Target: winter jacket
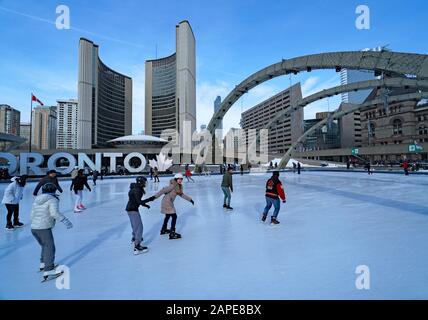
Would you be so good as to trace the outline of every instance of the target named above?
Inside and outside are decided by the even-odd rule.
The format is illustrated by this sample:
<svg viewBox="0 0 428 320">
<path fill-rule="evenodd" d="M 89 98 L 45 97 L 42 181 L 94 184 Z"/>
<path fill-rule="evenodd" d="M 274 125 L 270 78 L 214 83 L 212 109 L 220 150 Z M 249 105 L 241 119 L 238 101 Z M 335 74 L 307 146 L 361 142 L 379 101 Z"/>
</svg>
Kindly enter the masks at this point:
<svg viewBox="0 0 428 320">
<path fill-rule="evenodd" d="M 72 181 L 72 183 L 70 187 L 70 191 L 72 188 L 76 194 L 78 190 L 79 191 L 81 191 L 84 189 L 84 185 L 90 192 L 91 190 L 91 189 L 87 181 L 87 177 L 85 176 L 76 176 Z"/>
<path fill-rule="evenodd" d="M 23 187 L 19 185 L 17 181 L 18 177 L 14 177 L 10 180 L 12 181 L 5 190 L 2 202 L 2 204 L 18 204 L 21 199 L 22 199 L 23 195 Z"/>
<path fill-rule="evenodd" d="M 192 175 L 190 170 L 188 169 L 186 169 L 185 174 L 186 177 L 191 177 Z"/>
<path fill-rule="evenodd" d="M 223 175 L 223 179 L 222 182 L 221 187 L 228 187 L 233 191 L 232 175 L 228 172 L 227 172 Z"/>
<path fill-rule="evenodd" d="M 62 193 L 63 191 L 58 182 L 58 181 L 57 177 L 53 177 L 53 178 L 49 176 L 46 176 L 42 178 L 37 185 L 33 193 L 34 197 L 35 195 L 36 197 L 39 191 L 42 186 L 48 183 L 52 183 L 57 186 L 58 191 Z"/>
<path fill-rule="evenodd" d="M 188 201 L 190 201 L 193 199 L 191 197 L 183 193 L 181 184 L 180 186 L 175 179 L 172 179 L 169 186 L 165 187 L 158 192 L 154 197 L 157 198 L 162 197 L 160 196 L 165 195 L 161 203 L 161 213 L 166 214 L 172 214 L 176 213 L 176 210 L 174 206 L 174 201 L 177 195 L 183 198 Z"/>
<path fill-rule="evenodd" d="M 45 229 L 49 229 L 54 227 L 56 221 L 61 221 L 65 218 L 59 211 L 59 199 L 54 195 L 45 193 L 37 196 L 33 204 L 31 214 L 31 228 L 38 230 Z"/>
<path fill-rule="evenodd" d="M 276 199 L 281 198 L 285 202 L 286 198 L 282 185 L 281 181 L 278 179 L 273 179 L 271 178 L 267 181 L 266 186 L 266 192 L 265 196 L 271 198 Z"/>
<path fill-rule="evenodd" d="M 126 207 L 126 211 L 138 211 L 140 205 L 142 205 L 142 201 L 141 200 L 143 196 L 145 193 L 143 188 L 136 183 L 131 183 L 129 192 L 128 193 L 128 202 Z"/>
<path fill-rule="evenodd" d="M 78 174 L 79 169 L 74 169 L 71 173 L 71 179 L 74 179 Z"/>
</svg>

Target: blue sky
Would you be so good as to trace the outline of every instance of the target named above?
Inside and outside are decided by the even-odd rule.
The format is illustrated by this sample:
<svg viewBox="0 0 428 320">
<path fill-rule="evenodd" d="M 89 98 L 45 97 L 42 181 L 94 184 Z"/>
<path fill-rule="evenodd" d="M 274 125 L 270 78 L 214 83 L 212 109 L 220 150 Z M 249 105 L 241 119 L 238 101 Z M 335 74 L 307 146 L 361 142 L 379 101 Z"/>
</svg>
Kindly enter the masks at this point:
<svg viewBox="0 0 428 320">
<path fill-rule="evenodd" d="M 132 77 L 134 82 L 133 121 L 133 131 L 138 134 L 144 127 L 144 61 L 155 57 L 156 49 L 158 58 L 175 52 L 175 25 L 180 21 L 186 19 L 190 21 L 197 41 L 197 111 L 198 125 L 208 123 L 213 111 L 212 105 L 216 95 L 224 96 L 243 79 L 261 68 L 284 59 L 320 52 L 357 50 L 385 45 L 394 51 L 428 53 L 428 28 L 427 23 L 428 3 L 423 0 L 412 0 L 405 2 L 397 0 L 388 1 L 372 0 L 368 1 L 338 0 L 323 1 L 237 0 L 222 1 L 186 0 L 169 1 L 125 0 L 88 0 L 62 1 L 0 0 L 0 103 L 9 104 L 22 111 L 22 121 L 29 120 L 30 93 L 34 92 L 45 104 L 55 105 L 58 98 L 77 98 L 78 39 L 85 36 L 100 45 L 100 57 L 110 67 Z M 299 81 L 302 83 L 304 96 L 318 90 L 339 84 L 339 75 L 333 71 L 315 71 L 290 77 L 284 76 L 258 86 L 239 100 L 225 118 L 225 127 L 239 126 L 240 112 Z M 72 30 L 56 30 L 54 23 L 57 17 L 56 7 L 62 4 L 70 7 Z M 368 5 L 371 15 L 371 26 L 369 30 L 358 30 L 355 26 L 356 15 L 355 10 L 359 4 Z M 317 110 L 334 110 L 340 101 L 338 97 L 318 102 L 305 109 L 305 118 L 311 118 Z"/>
</svg>

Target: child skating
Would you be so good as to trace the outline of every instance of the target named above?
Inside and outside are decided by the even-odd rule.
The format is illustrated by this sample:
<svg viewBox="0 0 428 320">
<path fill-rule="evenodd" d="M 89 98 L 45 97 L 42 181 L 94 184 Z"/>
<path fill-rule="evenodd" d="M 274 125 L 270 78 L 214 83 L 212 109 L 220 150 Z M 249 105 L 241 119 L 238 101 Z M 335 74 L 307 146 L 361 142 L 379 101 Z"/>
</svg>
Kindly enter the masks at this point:
<svg viewBox="0 0 428 320">
<path fill-rule="evenodd" d="M 5 190 L 2 202 L 6 206 L 7 212 L 7 220 L 6 229 L 12 232 L 15 228 L 19 228 L 23 226 L 19 219 L 19 203 L 22 199 L 24 186 L 26 185 L 27 176 L 25 175 L 18 177 L 14 177 L 10 180 L 12 181 Z M 13 224 L 12 221 L 12 215 L 13 217 Z"/>
<path fill-rule="evenodd" d="M 128 194 L 128 202 L 126 208 L 127 213 L 129 217 L 132 229 L 132 240 L 131 240 L 134 244 L 134 256 L 148 251 L 148 247 L 141 245 L 143 238 L 143 225 L 140 213 L 139 212 L 139 205 L 143 206 L 147 208 L 151 208 L 141 199 L 145 193 L 144 189 L 148 180 L 144 177 L 137 177 L 135 183 L 130 183 L 130 190 Z"/>
<path fill-rule="evenodd" d="M 59 198 L 56 194 L 57 186 L 52 183 L 47 183 L 42 186 L 42 194 L 36 197 L 31 210 L 31 230 L 32 234 L 41 247 L 40 271 L 43 271 L 43 281 L 45 281 L 56 278 L 62 274 L 62 272 L 56 270 L 55 262 L 55 251 L 56 251 L 52 229 L 55 225 L 56 221 L 62 222 L 69 229 L 73 227 L 72 223 L 64 216 L 59 211 Z"/>
<path fill-rule="evenodd" d="M 176 233 L 176 227 L 177 217 L 176 210 L 174 206 L 174 203 L 176 196 L 179 196 L 186 200 L 190 202 L 194 205 L 194 202 L 190 196 L 186 195 L 183 191 L 183 177 L 180 173 L 175 175 L 173 179 L 170 181 L 170 185 L 162 189 L 155 195 L 143 201 L 145 203 L 152 201 L 164 195 L 161 204 L 161 213 L 166 215 L 165 216 L 163 224 L 160 234 L 162 235 L 169 234 L 169 239 L 180 239 L 181 235 L 178 233 Z M 168 229 L 168 223 L 171 218 L 171 229 Z"/>
<path fill-rule="evenodd" d="M 194 183 L 195 182 L 192 177 L 192 174 L 189 168 L 189 165 L 186 165 L 185 170 L 185 176 L 187 180 L 187 182 L 193 181 L 192 182 Z"/>
<path fill-rule="evenodd" d="M 279 171 L 274 171 L 271 178 L 266 182 L 266 191 L 265 196 L 266 202 L 266 206 L 264 210 L 262 218 L 262 222 L 265 222 L 270 209 L 271 209 L 272 205 L 274 206 L 274 210 L 273 214 L 271 218 L 271 224 L 276 225 L 280 223 L 277 219 L 280 209 L 280 198 L 284 204 L 286 201 L 286 196 L 282 186 L 281 180 L 280 182 L 279 177 Z"/>
</svg>

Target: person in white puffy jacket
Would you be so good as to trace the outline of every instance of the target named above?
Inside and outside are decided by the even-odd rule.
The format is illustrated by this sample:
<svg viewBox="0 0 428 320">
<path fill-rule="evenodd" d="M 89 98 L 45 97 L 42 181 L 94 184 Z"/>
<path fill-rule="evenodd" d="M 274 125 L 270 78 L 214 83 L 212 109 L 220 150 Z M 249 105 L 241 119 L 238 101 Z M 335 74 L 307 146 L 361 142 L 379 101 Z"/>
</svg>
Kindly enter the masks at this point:
<svg viewBox="0 0 428 320">
<path fill-rule="evenodd" d="M 40 263 L 40 271 L 44 271 L 44 277 L 46 278 L 51 276 L 55 276 L 56 273 L 54 259 L 55 261 L 55 247 L 52 229 L 57 221 L 63 222 L 68 229 L 73 227 L 72 223 L 64 216 L 59 211 L 59 198 L 55 193 L 57 189 L 56 185 L 52 183 L 48 183 L 42 186 L 42 194 L 36 197 L 32 207 L 31 216 L 31 231 L 33 235 L 42 248 Z"/>
<path fill-rule="evenodd" d="M 7 211 L 7 219 L 6 230 L 12 231 L 16 228 L 22 227 L 24 225 L 19 220 L 19 203 L 23 196 L 23 190 L 26 183 L 27 178 L 26 174 L 22 176 L 14 177 L 10 180 L 12 181 L 5 190 L 3 195 L 2 204 L 5 204 Z M 12 215 L 13 217 L 13 225 L 12 222 Z"/>
</svg>

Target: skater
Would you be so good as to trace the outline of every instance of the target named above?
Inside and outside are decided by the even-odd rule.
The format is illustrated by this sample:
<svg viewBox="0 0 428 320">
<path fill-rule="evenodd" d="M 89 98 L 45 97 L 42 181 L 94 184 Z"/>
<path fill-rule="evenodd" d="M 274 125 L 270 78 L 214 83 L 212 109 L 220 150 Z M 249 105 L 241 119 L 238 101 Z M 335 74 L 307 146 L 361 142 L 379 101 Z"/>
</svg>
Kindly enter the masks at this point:
<svg viewBox="0 0 428 320">
<path fill-rule="evenodd" d="M 271 178 L 266 182 L 266 192 L 265 196 L 266 202 L 266 206 L 264 210 L 262 218 L 262 222 L 265 222 L 269 211 L 273 204 L 274 210 L 273 214 L 271 218 L 271 224 L 276 225 L 280 223 L 277 219 L 279 213 L 280 207 L 280 198 L 284 204 L 286 201 L 286 196 L 283 189 L 281 181 L 279 179 L 279 171 L 274 171 Z"/>
<path fill-rule="evenodd" d="M 191 176 L 192 176 L 192 174 L 189 168 L 189 167 L 188 163 L 185 168 L 185 176 L 187 180 L 187 182 L 193 181 L 192 182 L 194 183 L 195 182 Z"/>
<path fill-rule="evenodd" d="M 63 191 L 61 187 L 58 182 L 57 176 L 57 172 L 54 170 L 50 170 L 46 173 L 48 174 L 40 180 L 35 189 L 33 193 L 34 196 L 38 196 L 37 195 L 40 189 L 44 184 L 49 183 L 53 183 L 57 188 L 57 189 L 61 194 Z"/>
<path fill-rule="evenodd" d="M 75 213 L 79 213 L 86 208 L 82 203 L 83 195 L 83 190 L 85 186 L 90 192 L 92 188 L 88 185 L 87 178 L 84 174 L 84 170 L 80 169 L 77 176 L 73 180 L 69 190 L 73 190 L 76 196 L 76 198 L 74 210 Z"/>
<path fill-rule="evenodd" d="M 134 256 L 148 251 L 148 247 L 141 245 L 143 238 L 143 225 L 141 217 L 139 211 L 139 205 L 143 206 L 149 209 L 150 207 L 141 199 L 145 193 L 144 187 L 146 187 L 147 179 L 144 177 L 137 177 L 135 183 L 130 183 L 130 190 L 128 194 L 128 202 L 126 208 L 127 213 L 129 217 L 132 229 L 132 240 L 130 241 L 134 243 Z"/>
<path fill-rule="evenodd" d="M 223 176 L 221 187 L 224 194 L 224 201 L 223 208 L 230 209 L 228 210 L 232 210 L 234 209 L 230 206 L 231 198 L 231 191 L 233 194 L 233 184 L 232 177 L 233 171 L 232 167 L 229 167 L 226 172 Z"/>
<path fill-rule="evenodd" d="M 57 189 L 56 185 L 52 183 L 45 183 L 42 188 L 42 194 L 36 197 L 31 210 L 31 232 L 41 247 L 40 269 L 39 270 L 44 272 L 43 275 L 44 281 L 54 278 L 61 275 L 61 272 L 55 270 L 55 245 L 52 230 L 56 221 L 62 222 L 69 229 L 73 227 L 72 223 L 64 216 L 59 211 L 59 198 L 55 193 Z"/>
<path fill-rule="evenodd" d="M 351 169 L 350 168 L 351 163 L 349 159 L 349 157 L 346 163 L 347 167 L 347 170 Z"/>
<path fill-rule="evenodd" d="M 240 171 L 242 177 L 244 173 L 244 168 L 242 163 L 240 166 Z"/>
<path fill-rule="evenodd" d="M 187 195 L 183 192 L 183 176 L 180 172 L 174 176 L 174 178 L 170 181 L 170 185 L 162 189 L 155 195 L 143 201 L 144 205 L 148 202 L 152 201 L 164 195 L 161 204 L 161 213 L 166 215 L 165 216 L 162 228 L 160 232 L 161 235 L 169 234 L 169 239 L 180 239 L 182 234 L 176 233 L 176 227 L 177 217 L 176 210 L 174 206 L 174 203 L 176 196 L 179 196 L 186 200 L 190 202 L 194 205 L 195 204 L 191 197 Z M 171 224 L 171 229 L 167 229 L 169 219 L 172 219 Z"/>
<path fill-rule="evenodd" d="M 369 175 L 371 175 L 372 174 L 371 169 L 371 164 L 369 160 L 366 165 L 366 168 Z"/>
<path fill-rule="evenodd" d="M 297 164 L 297 172 L 300 176 L 301 170 L 301 165 L 299 161 Z"/>
<path fill-rule="evenodd" d="M 293 174 L 297 173 L 296 172 L 297 166 L 295 162 L 291 163 L 293 164 Z"/>
<path fill-rule="evenodd" d="M 6 230 L 12 231 L 16 228 L 21 228 L 24 224 L 19 221 L 19 203 L 23 196 L 23 191 L 25 184 L 26 186 L 27 174 L 19 177 L 14 177 L 10 180 L 12 181 L 7 187 L 4 192 L 4 195 L 1 203 L 5 204 L 7 211 L 7 219 Z M 12 222 L 12 215 L 13 217 L 13 225 Z"/>
<path fill-rule="evenodd" d="M 402 166 L 404 170 L 404 173 L 407 177 L 409 174 L 409 164 L 407 160 L 404 160 L 403 164 L 402 165 Z"/>
<path fill-rule="evenodd" d="M 154 168 L 150 167 L 150 180 L 153 180 L 153 169 Z"/>
<path fill-rule="evenodd" d="M 157 167 L 155 167 L 153 171 L 154 182 L 157 183 L 155 182 L 160 182 L 159 178 L 158 174 L 159 176 L 159 172 Z"/>
<path fill-rule="evenodd" d="M 96 186 L 96 182 L 98 178 L 99 174 L 100 173 L 96 170 L 94 171 L 93 171 L 92 175 L 93 181 L 93 185 Z"/>
</svg>

